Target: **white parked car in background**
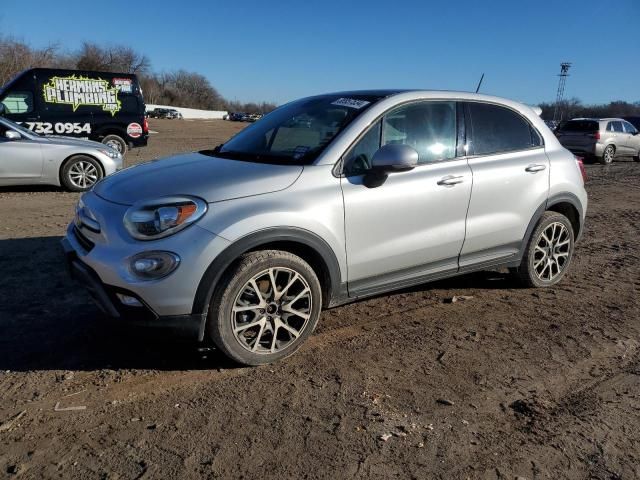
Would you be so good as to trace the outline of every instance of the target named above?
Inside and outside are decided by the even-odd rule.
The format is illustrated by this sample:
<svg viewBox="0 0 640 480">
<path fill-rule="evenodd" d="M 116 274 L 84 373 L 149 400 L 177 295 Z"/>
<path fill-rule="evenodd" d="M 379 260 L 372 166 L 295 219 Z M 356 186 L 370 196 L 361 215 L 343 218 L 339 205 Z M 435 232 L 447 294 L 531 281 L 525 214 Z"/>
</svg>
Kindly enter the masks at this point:
<svg viewBox="0 0 640 480">
<path fill-rule="evenodd" d="M 79 192 L 89 190 L 100 179 L 121 169 L 123 162 L 121 154 L 113 148 L 98 142 L 73 138 L 52 136 L 44 137 L 0 116 L 0 186 L 41 184 L 62 186 L 68 190 Z"/>
</svg>

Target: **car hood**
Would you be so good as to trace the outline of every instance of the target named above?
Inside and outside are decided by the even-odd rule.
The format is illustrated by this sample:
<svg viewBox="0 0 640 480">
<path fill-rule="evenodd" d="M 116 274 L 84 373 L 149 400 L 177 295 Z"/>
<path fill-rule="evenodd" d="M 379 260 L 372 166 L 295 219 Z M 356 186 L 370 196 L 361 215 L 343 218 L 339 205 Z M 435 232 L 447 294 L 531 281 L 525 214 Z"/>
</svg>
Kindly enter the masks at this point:
<svg viewBox="0 0 640 480">
<path fill-rule="evenodd" d="M 44 140 L 48 143 L 52 143 L 58 145 L 73 146 L 89 148 L 99 148 L 103 149 L 108 148 L 103 144 L 99 142 L 88 140 L 69 137 L 61 136 L 47 136 L 45 137 L 41 137 L 40 140 Z"/>
<path fill-rule="evenodd" d="M 173 195 L 188 195 L 200 197 L 209 203 L 268 193 L 285 189 L 294 183 L 303 170 L 302 166 L 276 165 L 224 159 L 195 152 L 170 157 L 141 164 L 128 168 L 105 178 L 94 187 L 94 192 L 106 200 L 121 204 L 130 205 L 138 201 Z"/>
</svg>

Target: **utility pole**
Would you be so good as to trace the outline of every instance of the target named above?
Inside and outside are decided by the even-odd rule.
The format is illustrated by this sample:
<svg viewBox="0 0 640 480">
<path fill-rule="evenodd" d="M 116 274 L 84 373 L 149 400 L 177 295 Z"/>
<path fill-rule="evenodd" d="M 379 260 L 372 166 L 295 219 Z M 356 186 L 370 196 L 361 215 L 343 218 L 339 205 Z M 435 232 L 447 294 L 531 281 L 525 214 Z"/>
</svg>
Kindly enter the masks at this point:
<svg viewBox="0 0 640 480">
<path fill-rule="evenodd" d="M 558 122 L 562 120 L 563 112 L 562 113 L 561 102 L 563 101 L 567 77 L 569 76 L 568 71 L 571 66 L 571 62 L 562 62 L 561 65 L 561 71 L 559 75 L 559 81 L 556 100 L 555 105 L 553 118 L 554 122 Z"/>
</svg>

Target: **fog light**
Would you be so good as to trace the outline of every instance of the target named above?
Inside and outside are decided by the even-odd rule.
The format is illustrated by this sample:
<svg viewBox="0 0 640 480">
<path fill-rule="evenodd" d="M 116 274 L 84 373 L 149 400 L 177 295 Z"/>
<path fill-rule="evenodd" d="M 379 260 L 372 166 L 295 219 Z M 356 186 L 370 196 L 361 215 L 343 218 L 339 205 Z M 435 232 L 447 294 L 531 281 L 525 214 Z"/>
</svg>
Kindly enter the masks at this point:
<svg viewBox="0 0 640 480">
<path fill-rule="evenodd" d="M 179 256 L 171 252 L 155 251 L 139 253 L 130 259 L 130 269 L 133 275 L 144 280 L 150 280 L 162 278 L 170 274 L 179 266 L 180 260 Z"/>
<path fill-rule="evenodd" d="M 137 298 L 130 296 L 118 293 L 116 294 L 118 298 L 123 305 L 135 307 L 140 307 L 144 306 L 142 304 Z"/>
</svg>

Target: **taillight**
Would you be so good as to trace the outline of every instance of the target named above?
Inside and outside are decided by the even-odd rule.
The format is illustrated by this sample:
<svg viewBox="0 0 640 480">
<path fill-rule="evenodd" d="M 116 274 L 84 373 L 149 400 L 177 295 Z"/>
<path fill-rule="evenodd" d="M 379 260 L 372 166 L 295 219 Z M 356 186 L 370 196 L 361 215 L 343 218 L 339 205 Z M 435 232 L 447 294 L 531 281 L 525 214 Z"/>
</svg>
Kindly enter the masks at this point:
<svg viewBox="0 0 640 480">
<path fill-rule="evenodd" d="M 149 129 L 148 119 L 145 116 L 143 123 L 143 131 L 144 133 L 148 133 Z"/>
<path fill-rule="evenodd" d="M 588 135 L 596 140 L 600 140 L 600 132 L 598 131 L 596 132 Z"/>
<path fill-rule="evenodd" d="M 576 163 L 582 176 L 583 182 L 584 183 L 588 182 L 587 181 L 587 175 L 586 170 L 584 165 L 584 161 L 583 157 L 575 156 L 574 155 Z"/>
</svg>

